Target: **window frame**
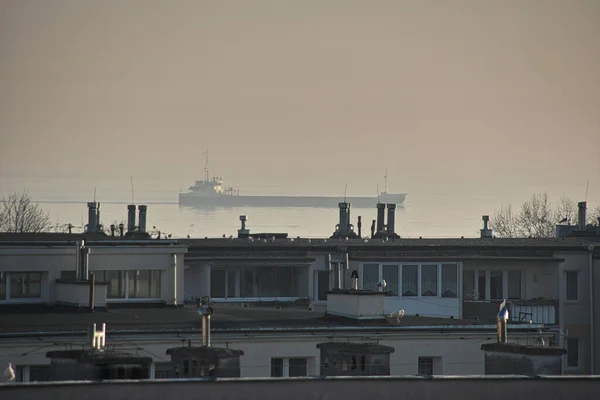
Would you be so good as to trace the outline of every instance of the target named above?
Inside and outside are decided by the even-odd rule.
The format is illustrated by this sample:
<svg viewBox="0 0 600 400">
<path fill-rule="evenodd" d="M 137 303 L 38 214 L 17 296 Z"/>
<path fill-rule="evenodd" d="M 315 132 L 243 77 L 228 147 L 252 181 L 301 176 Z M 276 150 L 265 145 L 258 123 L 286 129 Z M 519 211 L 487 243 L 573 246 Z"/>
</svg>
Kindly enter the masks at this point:
<svg viewBox="0 0 600 400">
<path fill-rule="evenodd" d="M 308 266 L 301 265 L 281 266 L 263 265 L 265 266 L 251 267 L 220 266 L 215 268 L 211 268 L 211 276 L 210 285 L 211 301 L 220 302 L 248 302 L 264 300 L 269 300 L 292 301 L 300 299 L 310 299 L 310 294 L 308 288 L 309 280 L 316 278 L 310 276 L 310 272 Z M 291 296 L 262 296 L 260 282 L 260 268 L 270 268 L 274 270 L 289 268 L 291 289 L 292 292 L 298 291 L 305 293 L 303 295 Z M 213 296 L 213 289 L 212 274 L 216 271 L 224 272 L 225 276 L 224 287 L 224 297 Z M 250 297 L 242 297 L 242 289 L 244 273 L 249 271 L 253 274 L 253 286 L 254 296 Z M 230 286 L 231 275 L 235 276 L 235 284 Z M 229 292 L 232 286 L 235 287 L 235 293 L 231 296 Z M 297 279 L 296 273 L 303 279 Z M 277 277 L 273 275 L 276 283 Z M 304 273 L 303 269 L 307 270 Z"/>
<path fill-rule="evenodd" d="M 359 271 L 360 280 L 359 284 L 361 289 L 365 290 L 365 281 L 364 266 L 369 266 L 378 265 L 378 272 L 377 281 L 383 280 L 383 266 L 396 266 L 398 273 L 398 280 L 397 284 L 398 290 L 398 295 L 389 295 L 387 296 L 402 299 L 414 299 L 422 297 L 428 299 L 461 299 L 462 266 L 460 262 L 450 261 L 434 261 L 432 262 L 398 262 L 394 263 L 388 262 L 362 262 Z M 456 297 L 443 296 L 442 290 L 444 286 L 442 275 L 442 270 L 444 265 L 451 265 L 456 267 Z M 403 295 L 403 272 L 405 267 L 417 267 L 417 291 L 416 295 Z M 423 296 L 423 266 L 424 267 L 436 266 L 436 296 Z M 374 288 L 371 290 L 377 290 Z"/>
<path fill-rule="evenodd" d="M 47 273 L 43 271 L 0 271 L 0 284 L 3 288 L 3 296 L 0 300 L 0 304 L 19 303 L 39 303 L 44 301 Z M 24 275 L 26 276 L 35 274 L 39 276 L 39 294 L 36 296 L 25 296 L 13 297 L 11 294 L 12 290 L 13 278 L 12 274 Z"/>
<path fill-rule="evenodd" d="M 473 284 L 473 294 L 472 299 L 464 299 L 464 285 L 462 295 L 464 300 L 476 302 L 487 301 L 515 300 L 517 301 L 523 299 L 524 277 L 524 268 L 495 268 L 485 269 L 477 268 L 475 269 L 463 269 L 462 272 L 463 276 L 467 272 L 472 272 L 474 277 Z M 491 293 L 491 285 L 490 278 L 492 272 L 502 272 L 502 298 L 492 298 Z M 509 297 L 509 288 L 510 284 L 509 277 L 509 272 L 519 272 L 519 297 Z M 484 286 L 482 289 L 480 283 L 480 277 L 484 282 Z M 484 294 L 483 299 L 481 295 L 482 290 Z"/>
<path fill-rule="evenodd" d="M 293 356 L 295 357 L 271 357 L 270 364 L 270 377 L 278 378 L 301 377 L 305 376 L 309 376 L 309 365 L 310 357 L 299 357 Z M 304 360 L 306 372 L 306 375 L 298 375 L 290 376 L 290 360 Z M 281 368 L 281 376 L 273 376 L 273 368 Z M 277 366 L 274 366 L 273 362 L 276 360 L 281 360 L 281 367 Z"/>
<path fill-rule="evenodd" d="M 565 300 L 567 302 L 576 302 L 580 301 L 579 290 L 579 284 L 580 270 L 565 270 L 564 274 L 565 280 L 564 278 Z M 574 280 L 575 288 L 575 298 L 569 298 L 570 291 L 569 290 L 569 276 L 574 276 Z"/>
<path fill-rule="evenodd" d="M 581 346 L 579 338 L 574 338 L 566 337 L 565 340 L 565 349 L 567 350 L 567 354 L 565 356 L 565 365 L 567 369 L 576 369 L 580 368 L 581 364 L 581 360 L 580 356 Z M 571 353 L 575 358 L 575 363 L 570 364 L 569 356 Z M 575 352 L 569 352 L 569 348 L 574 342 L 575 348 Z"/>
<path fill-rule="evenodd" d="M 163 274 L 164 270 L 99 270 L 94 272 L 100 276 L 103 282 L 109 283 L 106 273 L 111 272 L 119 272 L 119 285 L 123 285 L 123 297 L 109 297 L 110 295 L 108 291 L 106 302 L 142 302 L 162 300 L 163 296 L 162 283 L 163 285 Z M 158 297 L 132 297 L 130 294 L 131 287 L 132 285 L 130 281 L 132 274 L 138 275 L 137 271 L 149 271 L 149 280 L 151 281 L 158 277 L 157 281 Z M 135 283 L 136 281 L 134 277 L 134 282 L 133 286 L 135 291 Z"/>
</svg>

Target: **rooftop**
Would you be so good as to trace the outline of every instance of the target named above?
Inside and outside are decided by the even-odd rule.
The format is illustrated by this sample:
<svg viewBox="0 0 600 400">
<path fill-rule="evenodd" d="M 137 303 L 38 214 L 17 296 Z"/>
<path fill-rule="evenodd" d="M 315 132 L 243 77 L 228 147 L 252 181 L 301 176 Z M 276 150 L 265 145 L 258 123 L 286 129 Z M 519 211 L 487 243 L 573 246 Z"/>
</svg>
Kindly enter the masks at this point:
<svg viewBox="0 0 600 400">
<path fill-rule="evenodd" d="M 106 311 L 82 312 L 37 306 L 26 310 L 19 306 L 4 306 L 0 312 L 0 336 L 35 336 L 39 334 L 86 334 L 93 323 L 106 323 L 108 333 L 116 333 L 130 331 L 145 333 L 161 333 L 185 331 L 202 331 L 201 317 L 194 306 L 171 307 L 110 308 Z M 299 308 L 279 308 L 255 306 L 244 307 L 240 305 L 213 304 L 214 312 L 211 318 L 211 327 L 213 332 L 276 331 L 348 330 L 357 329 L 429 329 L 437 327 L 441 330 L 452 329 L 481 329 L 486 327 L 495 327 L 494 320 L 461 319 L 406 316 L 398 323 L 395 318 L 389 319 L 359 321 Z M 539 326 L 527 324 L 526 329 L 539 329 Z"/>
</svg>

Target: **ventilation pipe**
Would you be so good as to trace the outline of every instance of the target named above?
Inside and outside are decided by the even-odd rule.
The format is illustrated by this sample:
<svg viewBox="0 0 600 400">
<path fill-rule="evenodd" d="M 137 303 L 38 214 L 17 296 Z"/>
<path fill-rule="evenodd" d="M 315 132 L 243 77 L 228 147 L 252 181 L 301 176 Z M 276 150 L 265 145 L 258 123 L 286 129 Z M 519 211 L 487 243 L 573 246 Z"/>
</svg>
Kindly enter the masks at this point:
<svg viewBox="0 0 600 400">
<path fill-rule="evenodd" d="M 88 219 L 87 232 L 97 232 L 98 226 L 97 215 L 97 203 L 95 202 L 89 202 L 87 203 L 88 209 Z"/>
<path fill-rule="evenodd" d="M 586 210 L 587 202 L 583 201 L 585 202 L 579 202 L 578 205 L 578 228 L 580 232 L 582 232 L 586 230 Z"/>
<path fill-rule="evenodd" d="M 388 215 L 387 218 L 387 232 L 390 236 L 395 234 L 395 214 L 396 204 L 390 203 L 392 204 L 387 204 Z"/>
<path fill-rule="evenodd" d="M 204 298 L 198 299 L 198 305 L 197 303 L 198 311 L 202 318 L 202 345 L 206 347 L 211 347 L 211 326 L 210 321 L 213 310 L 209 305 L 209 299 L 206 297 L 202 297 Z"/>
<path fill-rule="evenodd" d="M 123 223 L 119 223 L 118 227 L 121 238 L 122 237 L 124 236 L 124 225 Z"/>
<path fill-rule="evenodd" d="M 500 305 L 498 314 L 497 315 L 497 339 L 498 343 L 507 343 L 507 321 L 509 317 L 508 307 L 504 299 Z"/>
<path fill-rule="evenodd" d="M 483 229 L 480 230 L 480 237 L 483 238 L 491 238 L 493 237 L 492 230 L 488 228 L 489 215 L 483 215 L 482 218 L 484 224 Z"/>
<path fill-rule="evenodd" d="M 136 217 L 136 206 L 133 204 L 127 206 L 128 210 L 127 233 L 132 233 L 135 231 Z"/>
<path fill-rule="evenodd" d="M 115 232 L 116 228 L 114 224 L 111 224 L 110 226 L 110 230 L 111 236 L 115 237 L 113 236 L 115 236 Z"/>
<path fill-rule="evenodd" d="M 145 233 L 146 231 L 146 222 L 147 206 L 145 205 L 140 205 L 138 206 L 139 214 L 138 219 L 139 227 L 138 229 L 140 233 Z"/>
<path fill-rule="evenodd" d="M 357 229 L 358 227 L 358 237 L 361 238 L 361 229 L 362 227 L 361 216 L 358 216 Z"/>
<path fill-rule="evenodd" d="M 385 209 L 386 205 L 383 203 L 378 203 L 377 206 L 377 233 L 382 232 L 384 231 L 384 227 L 385 223 L 384 219 L 385 217 Z"/>
<path fill-rule="evenodd" d="M 372 220 L 371 229 L 371 238 L 374 238 L 375 234 L 376 224 L 376 220 Z"/>
</svg>

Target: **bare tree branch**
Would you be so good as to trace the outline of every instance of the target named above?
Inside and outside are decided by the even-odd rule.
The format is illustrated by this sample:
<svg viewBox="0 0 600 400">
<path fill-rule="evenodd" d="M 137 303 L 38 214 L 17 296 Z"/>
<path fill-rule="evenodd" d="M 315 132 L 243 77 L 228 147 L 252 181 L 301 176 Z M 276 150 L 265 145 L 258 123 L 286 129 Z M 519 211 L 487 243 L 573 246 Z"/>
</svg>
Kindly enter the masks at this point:
<svg viewBox="0 0 600 400">
<path fill-rule="evenodd" d="M 32 233 L 49 231 L 52 225 L 49 215 L 38 205 L 31 202 L 30 196 L 27 191 L 22 193 L 16 193 L 9 195 L 7 199 L 3 197 L 0 201 L 0 232 L 27 232 Z"/>
<path fill-rule="evenodd" d="M 546 192 L 539 194 L 534 194 L 525 202 L 521 206 L 518 213 L 513 212 L 511 205 L 504 206 L 494 214 L 493 218 L 490 222 L 490 226 L 494 230 L 497 237 L 531 237 L 535 238 L 546 237 L 554 237 L 556 234 L 556 224 L 561 222 L 570 223 L 577 222 L 578 206 L 576 202 L 567 197 L 562 197 L 556 205 L 553 205 Z M 600 216 L 600 206 L 588 213 L 588 224 L 598 223 L 598 216 Z"/>
</svg>

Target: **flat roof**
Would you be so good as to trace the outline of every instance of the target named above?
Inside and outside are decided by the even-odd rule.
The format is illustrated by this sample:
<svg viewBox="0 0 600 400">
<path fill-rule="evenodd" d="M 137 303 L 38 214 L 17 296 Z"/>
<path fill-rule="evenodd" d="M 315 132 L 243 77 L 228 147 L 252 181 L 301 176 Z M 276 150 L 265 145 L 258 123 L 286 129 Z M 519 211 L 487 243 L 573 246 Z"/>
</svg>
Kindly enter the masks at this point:
<svg viewBox="0 0 600 400">
<path fill-rule="evenodd" d="M 93 313 L 44 307 L 33 308 L 28 311 L 20 311 L 19 305 L 9 309 L 5 305 L 0 313 L 0 336 L 34 336 L 38 334 L 86 334 L 93 323 L 99 324 L 106 323 L 107 332 L 114 333 L 133 331 L 143 333 L 164 333 L 172 331 L 192 331 L 201 332 L 202 328 L 201 318 L 195 306 L 187 306 L 180 307 L 170 307 L 110 308 L 106 311 L 97 311 Z M 404 316 L 399 325 L 395 319 L 367 320 L 357 320 L 329 315 L 324 313 L 305 309 L 285 307 L 281 308 L 236 305 L 213 303 L 214 312 L 211 318 L 211 330 L 215 333 L 231 333 L 249 331 L 298 331 L 325 330 L 330 331 L 341 330 L 345 331 L 370 329 L 413 330 L 421 328 L 430 330 L 436 328 L 443 330 L 495 329 L 495 320 L 462 319 Z M 511 324 L 512 329 L 540 329 L 540 325 L 520 324 Z"/>
</svg>

